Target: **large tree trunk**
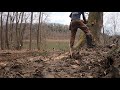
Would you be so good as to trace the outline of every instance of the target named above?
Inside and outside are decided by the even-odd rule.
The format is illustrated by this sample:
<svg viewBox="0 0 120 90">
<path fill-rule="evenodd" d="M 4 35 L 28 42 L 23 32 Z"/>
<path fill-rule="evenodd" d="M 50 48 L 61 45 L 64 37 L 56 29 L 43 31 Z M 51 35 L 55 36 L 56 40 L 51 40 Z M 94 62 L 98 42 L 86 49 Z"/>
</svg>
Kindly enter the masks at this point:
<svg viewBox="0 0 120 90">
<path fill-rule="evenodd" d="M 95 42 L 98 46 L 100 43 L 100 41 L 101 29 L 103 25 L 103 12 L 90 12 L 88 18 L 88 24 L 87 24 L 90 29 L 91 32 L 93 36 Z M 78 42 L 77 43 L 74 48 L 76 49 L 77 48 L 83 46 L 84 43 L 85 45 L 86 38 L 84 33 L 80 33 L 80 38 Z"/>
<path fill-rule="evenodd" d="M 94 39 L 95 43 L 98 45 L 102 42 L 100 40 L 101 30 L 103 26 L 103 12 L 90 12 L 89 14 L 88 21 L 88 25 L 90 29 Z"/>
</svg>

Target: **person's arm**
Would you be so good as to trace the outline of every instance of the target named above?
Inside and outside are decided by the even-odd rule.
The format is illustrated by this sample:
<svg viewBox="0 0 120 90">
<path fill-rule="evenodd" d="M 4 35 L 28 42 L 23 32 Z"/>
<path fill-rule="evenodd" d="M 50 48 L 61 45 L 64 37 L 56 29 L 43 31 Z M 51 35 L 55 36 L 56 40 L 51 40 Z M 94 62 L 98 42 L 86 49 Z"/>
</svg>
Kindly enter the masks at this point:
<svg viewBox="0 0 120 90">
<path fill-rule="evenodd" d="M 84 12 L 81 12 L 81 13 L 83 17 L 84 22 L 86 25 L 87 22 Z"/>
<path fill-rule="evenodd" d="M 71 18 L 72 17 L 72 13 L 68 16 Z"/>
</svg>

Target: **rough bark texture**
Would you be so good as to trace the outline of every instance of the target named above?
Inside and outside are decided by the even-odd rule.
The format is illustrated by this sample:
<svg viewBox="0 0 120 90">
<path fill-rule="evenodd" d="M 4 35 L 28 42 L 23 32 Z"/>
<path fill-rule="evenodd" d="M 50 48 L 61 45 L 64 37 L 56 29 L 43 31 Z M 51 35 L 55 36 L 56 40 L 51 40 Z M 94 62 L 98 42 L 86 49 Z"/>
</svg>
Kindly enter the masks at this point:
<svg viewBox="0 0 120 90">
<path fill-rule="evenodd" d="M 39 21 L 37 33 L 37 49 L 40 50 L 40 43 L 39 43 L 41 35 L 40 37 L 40 34 L 41 24 L 40 20 L 41 22 L 41 11 L 39 14 Z"/>
<path fill-rule="evenodd" d="M 33 16 L 33 12 L 31 12 L 31 17 L 30 30 L 30 40 L 29 49 L 31 50 L 32 38 L 32 28 Z"/>
<path fill-rule="evenodd" d="M 1 12 L 1 29 L 0 27 L 1 31 L 0 30 L 1 34 L 0 32 L 1 42 L 1 50 L 5 49 L 3 47 L 3 22 L 2 18 L 3 20 L 2 16 L 3 12 Z"/>
<path fill-rule="evenodd" d="M 5 38 L 5 45 L 6 49 L 9 49 L 9 44 L 8 37 L 9 39 L 8 34 L 8 22 L 9 16 L 9 12 L 8 12 L 6 21 L 6 25 Z"/>
<path fill-rule="evenodd" d="M 94 40 L 96 44 L 100 44 L 100 39 L 101 29 L 103 25 L 103 12 L 90 12 L 89 14 L 88 21 L 88 25 L 94 38 Z"/>
</svg>

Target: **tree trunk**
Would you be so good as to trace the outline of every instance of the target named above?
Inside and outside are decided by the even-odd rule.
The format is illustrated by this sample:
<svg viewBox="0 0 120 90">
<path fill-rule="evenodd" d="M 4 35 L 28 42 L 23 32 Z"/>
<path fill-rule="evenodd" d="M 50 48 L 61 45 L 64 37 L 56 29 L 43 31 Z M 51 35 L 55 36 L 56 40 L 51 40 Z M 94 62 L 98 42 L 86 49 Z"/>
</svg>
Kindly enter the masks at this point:
<svg viewBox="0 0 120 90">
<path fill-rule="evenodd" d="M 18 25 L 20 20 L 21 12 L 19 15 L 18 12 L 16 12 L 16 49 L 19 50 L 20 48 L 20 43 L 19 32 L 20 32 L 18 28 Z"/>
<path fill-rule="evenodd" d="M 17 50 L 19 46 L 18 39 L 18 12 L 16 12 L 16 29 L 15 27 L 16 31 L 16 48 Z"/>
<path fill-rule="evenodd" d="M 9 49 L 9 45 L 8 38 L 8 22 L 9 16 L 9 12 L 8 12 L 6 21 L 6 25 L 5 38 L 5 45 L 6 49 Z"/>
<path fill-rule="evenodd" d="M 89 14 L 88 21 L 88 25 L 90 29 L 94 39 L 95 43 L 98 45 L 102 42 L 100 40 L 101 30 L 103 26 L 103 12 L 90 12 Z"/>
<path fill-rule="evenodd" d="M 20 44 L 21 42 L 21 49 L 23 46 L 23 41 L 24 33 L 26 29 L 27 24 L 26 20 L 27 22 L 28 17 L 24 19 L 25 21 L 25 23 L 22 29 L 21 35 L 21 39 Z"/>
<path fill-rule="evenodd" d="M 40 50 L 40 43 L 39 42 L 40 38 L 38 38 L 42 36 L 40 36 L 40 32 L 41 22 L 40 24 L 41 18 L 41 11 L 39 14 L 39 21 L 37 33 L 37 49 Z"/>
<path fill-rule="evenodd" d="M 23 20 L 24 12 L 22 12 L 21 23 L 20 24 L 19 33 L 19 37 L 20 49 L 22 48 L 22 32 L 23 34 L 22 26 Z"/>
<path fill-rule="evenodd" d="M 21 49 L 23 46 L 23 40 L 24 34 L 26 27 L 26 21 L 25 19 L 25 23 L 23 27 L 21 35 L 21 39 L 20 44 L 21 42 Z"/>
<path fill-rule="evenodd" d="M 42 25 L 43 13 L 41 11 L 41 17 L 40 30 L 40 49 L 42 46 Z"/>
<path fill-rule="evenodd" d="M 29 46 L 29 50 L 31 50 L 32 40 L 32 28 L 33 16 L 33 12 L 31 12 L 31 17 L 30 30 L 30 41 Z"/>
<path fill-rule="evenodd" d="M 14 23 L 15 17 L 15 13 L 14 11 L 12 17 L 11 15 L 10 24 L 10 35 L 9 39 L 11 47 L 12 47 L 13 43 L 13 35 Z"/>
<path fill-rule="evenodd" d="M 5 49 L 3 47 L 3 19 L 2 21 L 3 17 L 2 19 L 3 12 L 1 12 L 1 31 L 0 35 L 1 39 L 1 50 Z"/>
</svg>

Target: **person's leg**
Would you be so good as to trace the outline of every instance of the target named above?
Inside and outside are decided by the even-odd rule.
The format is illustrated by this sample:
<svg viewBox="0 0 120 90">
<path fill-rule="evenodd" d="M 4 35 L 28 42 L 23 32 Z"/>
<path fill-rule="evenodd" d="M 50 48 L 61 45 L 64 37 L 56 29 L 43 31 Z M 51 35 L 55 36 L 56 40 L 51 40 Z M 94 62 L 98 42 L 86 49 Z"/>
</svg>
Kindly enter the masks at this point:
<svg viewBox="0 0 120 90">
<path fill-rule="evenodd" d="M 71 33 L 70 42 L 70 52 L 71 58 L 73 55 L 73 48 L 75 40 L 75 36 L 76 36 L 77 29 L 71 29 Z"/>
<path fill-rule="evenodd" d="M 93 45 L 93 38 L 91 33 L 89 29 L 83 22 L 84 21 L 80 21 L 79 24 L 80 27 L 79 27 L 86 35 L 87 45 L 89 48 L 93 48 L 95 45 Z"/>
<path fill-rule="evenodd" d="M 74 43 L 75 41 L 76 34 L 77 30 L 76 24 L 73 20 L 70 25 L 71 34 L 70 39 L 70 53 L 72 57 Z"/>
<path fill-rule="evenodd" d="M 70 48 L 73 48 L 75 40 L 75 36 L 76 36 L 77 29 L 71 29 L 71 33 L 70 40 Z"/>
</svg>

